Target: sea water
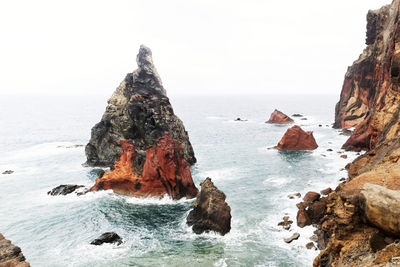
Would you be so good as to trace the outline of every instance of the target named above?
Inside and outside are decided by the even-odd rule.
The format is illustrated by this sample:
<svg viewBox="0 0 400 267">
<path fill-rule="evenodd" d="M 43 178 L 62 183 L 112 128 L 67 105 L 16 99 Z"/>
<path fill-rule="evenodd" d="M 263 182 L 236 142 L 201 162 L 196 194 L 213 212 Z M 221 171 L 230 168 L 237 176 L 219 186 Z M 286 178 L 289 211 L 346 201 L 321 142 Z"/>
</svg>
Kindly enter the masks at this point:
<svg viewBox="0 0 400 267">
<path fill-rule="evenodd" d="M 213 233 L 195 235 L 184 221 L 194 201 L 183 199 L 175 202 L 167 197 L 162 199 L 152 198 L 143 199 L 116 195 L 109 190 L 82 195 L 50 196 L 46 192 L 61 184 L 80 184 L 91 186 L 96 178 L 97 168 L 82 167 L 85 160 L 84 146 L 89 140 L 91 127 L 100 120 L 106 106 L 107 96 L 52 97 L 48 96 L 0 96 L 0 173 L 8 169 L 13 170 L 13 174 L 0 176 L 0 233 L 20 246 L 31 266 L 310 266 L 318 251 L 304 248 L 314 230 L 311 226 L 302 229 L 293 224 L 289 232 L 277 225 L 286 214 L 296 223 L 296 204 L 301 199 L 289 199 L 287 195 L 299 192 L 303 195 L 309 191 L 317 191 L 330 187 L 334 188 L 346 174 L 342 168 L 355 157 L 354 153 L 345 152 L 347 159 L 340 158 L 341 146 L 347 138 L 331 127 L 334 117 L 334 108 L 338 95 L 171 95 L 170 99 L 175 112 L 182 120 L 187 130 L 198 162 L 190 169 L 196 186 L 207 177 L 211 177 L 215 185 L 226 194 L 232 217 L 232 230 L 224 236 Z M 277 144 L 289 125 L 273 125 L 264 123 L 275 108 L 287 114 L 302 113 L 304 118 L 295 117 L 295 123 L 308 131 L 313 131 L 319 148 L 309 152 L 281 152 L 270 148 Z M 119 246 L 106 244 L 101 246 L 89 245 L 91 241 L 106 231 L 116 231 L 125 241 Z M 300 232 L 300 238 L 288 244 L 282 240 L 296 232 Z M 244 121 L 233 121 L 239 117 Z"/>
</svg>

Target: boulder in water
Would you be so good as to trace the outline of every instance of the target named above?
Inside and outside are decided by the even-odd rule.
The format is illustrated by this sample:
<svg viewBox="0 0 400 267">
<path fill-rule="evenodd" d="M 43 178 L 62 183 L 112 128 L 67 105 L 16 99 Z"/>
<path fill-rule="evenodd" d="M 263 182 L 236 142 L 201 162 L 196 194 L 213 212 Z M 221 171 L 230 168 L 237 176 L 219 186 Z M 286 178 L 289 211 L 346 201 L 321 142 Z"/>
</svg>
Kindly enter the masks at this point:
<svg viewBox="0 0 400 267">
<path fill-rule="evenodd" d="M 95 245 L 101 245 L 105 243 L 109 243 L 113 244 L 115 243 L 118 245 L 122 244 L 122 239 L 119 235 L 114 232 L 108 232 L 104 233 L 99 237 L 92 241 L 90 244 Z"/>
<path fill-rule="evenodd" d="M 313 136 L 313 133 L 309 131 L 307 132 L 303 131 L 300 127 L 296 125 L 288 129 L 278 144 L 278 145 L 274 147 L 279 150 L 313 150 L 317 148 L 318 146 Z"/>
<path fill-rule="evenodd" d="M 272 114 L 271 113 L 269 120 L 265 123 L 278 124 L 289 124 L 295 122 L 290 117 L 280 111 L 276 109 L 275 109 Z"/>
</svg>

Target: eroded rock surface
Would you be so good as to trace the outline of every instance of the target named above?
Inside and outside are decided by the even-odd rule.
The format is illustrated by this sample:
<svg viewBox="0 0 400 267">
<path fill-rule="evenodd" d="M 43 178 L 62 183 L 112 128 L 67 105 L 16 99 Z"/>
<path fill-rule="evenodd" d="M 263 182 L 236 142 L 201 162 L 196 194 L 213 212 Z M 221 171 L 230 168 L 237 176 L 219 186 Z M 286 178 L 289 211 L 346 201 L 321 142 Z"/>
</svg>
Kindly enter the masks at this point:
<svg viewBox="0 0 400 267">
<path fill-rule="evenodd" d="M 66 195 L 75 192 L 77 189 L 85 187 L 82 185 L 74 185 L 68 184 L 66 185 L 61 185 L 54 188 L 46 194 L 48 194 L 53 196 L 62 195 Z"/>
<path fill-rule="evenodd" d="M 269 120 L 265 122 L 267 123 L 276 124 L 289 124 L 294 122 L 295 121 L 288 116 L 280 111 L 276 109 L 275 109 L 272 114 L 271 113 Z"/>
<path fill-rule="evenodd" d="M 101 245 L 105 243 L 115 244 L 119 245 L 122 244 L 122 239 L 119 235 L 114 232 L 108 232 L 104 233 L 100 236 L 91 242 L 90 244 L 95 245 Z"/>
<path fill-rule="evenodd" d="M 186 161 L 190 164 L 194 164 L 196 160 L 188 135 L 181 120 L 175 115 L 152 59 L 152 53 L 150 49 L 142 45 L 137 56 L 138 69 L 127 75 L 108 101 L 108 104 L 100 122 L 93 127 L 91 133 L 91 138 L 85 149 L 87 159 L 86 163 L 90 166 L 112 167 L 114 162 L 118 160 L 122 150 L 120 146 L 120 140 L 133 140 L 136 148 L 138 160 L 134 162 L 135 168 L 141 170 L 145 161 L 145 156 L 147 148 L 156 144 L 156 140 L 162 137 L 165 131 L 168 131 L 173 139 L 179 141 L 182 145 Z"/>
<path fill-rule="evenodd" d="M 275 148 L 279 150 L 313 150 L 317 148 L 318 146 L 313 136 L 313 133 L 309 131 L 307 133 L 298 126 L 296 125 L 287 130 L 286 132 Z"/>
<path fill-rule="evenodd" d="M 95 184 L 89 191 L 107 190 L 111 189 L 116 193 L 124 195 L 141 197 L 156 196 L 162 196 L 167 194 L 174 199 L 179 199 L 183 197 L 192 198 L 196 196 L 198 191 L 192 179 L 190 169 L 190 165 L 184 158 L 184 152 L 181 143 L 173 139 L 166 131 L 164 136 L 156 140 L 157 143 L 147 149 L 143 170 L 137 169 L 133 163 L 137 161 L 138 155 L 136 148 L 129 140 L 121 140 L 122 152 L 119 161 L 116 161 L 111 171 L 103 174 L 97 178 Z"/>
<path fill-rule="evenodd" d="M 231 227 L 231 216 L 230 212 L 231 210 L 229 206 L 225 201 L 226 197 L 224 193 L 217 188 L 213 183 L 210 178 L 206 178 L 201 184 L 201 190 L 198 194 L 194 203 L 194 207 L 187 216 L 187 225 L 192 226 L 192 230 L 197 234 L 210 231 L 214 231 L 224 235 L 230 231 Z"/>
<path fill-rule="evenodd" d="M 1 233 L 0 236 L 0 267 L 29 267 L 30 265 L 29 263 L 24 260 L 26 260 L 20 248 L 20 247 L 17 246 L 11 243 L 11 241 L 4 238 L 4 237 Z"/>
</svg>

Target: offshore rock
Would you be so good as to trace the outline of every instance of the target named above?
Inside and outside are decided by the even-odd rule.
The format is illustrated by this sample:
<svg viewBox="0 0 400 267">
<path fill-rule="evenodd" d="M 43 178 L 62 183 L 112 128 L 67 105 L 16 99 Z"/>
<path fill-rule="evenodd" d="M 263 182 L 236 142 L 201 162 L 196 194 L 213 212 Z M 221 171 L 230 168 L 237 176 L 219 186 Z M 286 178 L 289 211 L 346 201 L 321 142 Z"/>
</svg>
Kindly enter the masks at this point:
<svg viewBox="0 0 400 267">
<path fill-rule="evenodd" d="M 313 136 L 313 133 L 309 131 L 307 132 L 303 131 L 299 126 L 295 125 L 287 130 L 286 132 L 275 148 L 279 150 L 313 150 L 317 148 L 318 146 Z"/>
<path fill-rule="evenodd" d="M 92 241 L 90 244 L 95 245 L 101 245 L 105 243 L 109 243 L 112 244 L 116 243 L 118 245 L 122 244 L 122 239 L 119 235 L 114 232 L 108 232 L 104 233 L 99 237 Z"/>
<path fill-rule="evenodd" d="M 25 258 L 20 248 L 11 243 L 11 241 L 4 238 L 4 237 L 1 233 L 0 236 L 0 266 L 3 267 L 29 267 L 30 265 L 29 263 L 25 261 Z"/>
<path fill-rule="evenodd" d="M 400 191 L 396 190 L 391 190 L 381 186 L 367 183 L 363 185 L 363 189 L 361 192 L 361 206 L 364 212 L 365 216 L 369 222 L 385 232 L 394 235 L 400 235 Z"/>
<path fill-rule="evenodd" d="M 108 104 L 100 122 L 93 127 L 91 133 L 91 138 L 85 149 L 87 160 L 86 164 L 90 166 L 112 167 L 112 166 L 122 152 L 120 145 L 120 140 L 132 140 L 136 148 L 138 160 L 134 163 L 135 168 L 140 170 L 143 166 L 145 159 L 145 155 L 147 148 L 156 144 L 156 140 L 162 137 L 165 131 L 169 132 L 172 138 L 182 143 L 185 159 L 190 164 L 194 164 L 196 160 L 188 135 L 181 120 L 175 115 L 152 59 L 152 53 L 150 49 L 142 45 L 137 56 L 138 69 L 127 75 L 108 101 Z"/>
<path fill-rule="evenodd" d="M 356 127 L 354 131 L 342 148 L 350 150 L 369 150 L 374 148 L 386 140 L 396 137 L 400 131 L 400 120 L 399 116 L 400 106 L 400 86 L 399 82 L 400 74 L 400 33 L 399 29 L 400 23 L 399 14 L 400 0 L 395 0 L 389 5 L 385 6 L 378 10 L 368 12 L 367 19 L 367 35 L 366 42 L 367 46 L 359 57 L 347 71 L 343 85 L 339 102 L 336 106 L 335 122 L 334 127 L 341 128 Z"/>
<path fill-rule="evenodd" d="M 231 227 L 231 216 L 230 212 L 231 210 L 229 206 L 225 201 L 226 197 L 225 194 L 216 187 L 214 185 L 210 178 L 206 178 L 201 184 L 201 190 L 198 194 L 196 199 L 193 205 L 194 209 L 190 211 L 187 217 L 187 223 L 189 226 L 193 226 L 192 229 L 196 234 L 200 234 L 204 232 L 214 231 L 224 235 L 230 231 Z"/>
<path fill-rule="evenodd" d="M 80 188 L 82 188 L 85 186 L 81 185 L 74 185 L 69 184 L 65 185 L 61 185 L 52 189 L 50 192 L 49 190 L 47 194 L 54 196 L 61 195 L 66 195 L 71 193 L 75 191 Z"/>
<path fill-rule="evenodd" d="M 173 139 L 166 131 L 164 136 L 156 140 L 157 143 L 147 149 L 146 158 L 141 175 L 139 170 L 134 168 L 134 164 L 138 159 L 136 148 L 129 140 L 120 140 L 122 151 L 120 156 L 120 160 L 115 163 L 112 170 L 107 173 L 101 173 L 95 184 L 89 191 L 107 190 L 111 189 L 117 194 L 140 197 L 157 196 L 161 197 L 166 194 L 175 199 L 179 199 L 183 197 L 192 198 L 196 196 L 198 191 L 194 184 L 190 171 L 190 165 L 184 158 L 184 152 L 181 143 Z"/>
<path fill-rule="evenodd" d="M 294 122 L 295 121 L 288 116 L 280 111 L 276 109 L 275 109 L 272 114 L 271 113 L 269 120 L 265 123 L 278 124 L 289 124 Z"/>
</svg>

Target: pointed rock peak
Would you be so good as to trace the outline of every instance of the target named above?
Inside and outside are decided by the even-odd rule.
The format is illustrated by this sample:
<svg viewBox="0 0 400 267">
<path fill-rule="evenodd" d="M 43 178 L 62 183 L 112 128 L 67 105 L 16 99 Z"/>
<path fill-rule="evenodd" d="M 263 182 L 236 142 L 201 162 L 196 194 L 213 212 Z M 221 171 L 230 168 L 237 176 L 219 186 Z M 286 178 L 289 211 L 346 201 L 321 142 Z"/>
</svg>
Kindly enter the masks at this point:
<svg viewBox="0 0 400 267">
<path fill-rule="evenodd" d="M 137 57 L 137 63 L 139 68 L 147 70 L 149 67 L 149 71 L 150 70 L 154 68 L 153 62 L 151 49 L 145 46 L 146 45 L 141 45 Z"/>
</svg>

